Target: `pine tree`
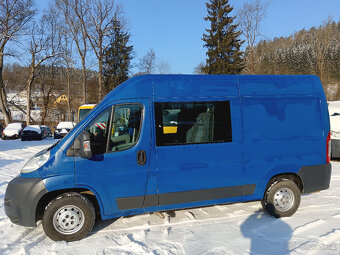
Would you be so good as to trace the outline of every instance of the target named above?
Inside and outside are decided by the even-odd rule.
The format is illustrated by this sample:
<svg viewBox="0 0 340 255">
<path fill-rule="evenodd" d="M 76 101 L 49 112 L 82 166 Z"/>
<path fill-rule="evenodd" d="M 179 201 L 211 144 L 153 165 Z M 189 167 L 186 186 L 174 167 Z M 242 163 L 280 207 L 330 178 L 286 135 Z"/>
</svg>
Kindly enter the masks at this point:
<svg viewBox="0 0 340 255">
<path fill-rule="evenodd" d="M 104 86 L 107 92 L 111 90 L 129 78 L 129 72 L 131 61 L 133 57 L 132 55 L 133 51 L 133 46 L 129 46 L 128 43 L 130 38 L 130 34 L 124 30 L 119 21 L 115 21 L 114 32 L 110 40 L 110 44 L 104 52 L 103 69 Z"/>
<path fill-rule="evenodd" d="M 204 19 L 210 22 L 210 29 L 206 29 L 207 34 L 203 34 L 202 40 L 205 42 L 204 46 L 208 49 L 206 55 L 207 55 L 206 64 L 203 68 L 203 72 L 207 74 L 236 74 L 240 73 L 244 65 L 240 48 L 243 42 L 239 39 L 241 32 L 237 30 L 237 25 L 233 23 L 235 17 L 228 16 L 233 9 L 228 2 L 228 0 L 209 0 L 209 3 L 206 3 L 208 14 Z"/>
</svg>

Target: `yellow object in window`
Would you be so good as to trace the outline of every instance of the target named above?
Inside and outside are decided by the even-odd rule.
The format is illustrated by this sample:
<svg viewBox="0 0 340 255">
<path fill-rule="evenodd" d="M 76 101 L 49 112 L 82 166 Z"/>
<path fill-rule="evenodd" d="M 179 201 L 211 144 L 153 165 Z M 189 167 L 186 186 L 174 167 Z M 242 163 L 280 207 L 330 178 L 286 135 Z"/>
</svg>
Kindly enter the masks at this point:
<svg viewBox="0 0 340 255">
<path fill-rule="evenodd" d="M 163 129 L 163 133 L 166 134 L 172 134 L 177 133 L 177 126 L 164 126 Z"/>
</svg>

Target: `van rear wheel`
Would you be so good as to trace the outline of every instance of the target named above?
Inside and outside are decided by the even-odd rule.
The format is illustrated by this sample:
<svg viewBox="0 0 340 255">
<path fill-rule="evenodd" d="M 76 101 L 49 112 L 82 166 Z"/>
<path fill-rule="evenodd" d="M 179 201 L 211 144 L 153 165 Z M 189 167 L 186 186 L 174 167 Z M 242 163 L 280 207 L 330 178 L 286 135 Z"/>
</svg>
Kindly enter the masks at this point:
<svg viewBox="0 0 340 255">
<path fill-rule="evenodd" d="M 59 196 L 53 200 L 46 206 L 43 218 L 43 228 L 48 237 L 55 241 L 76 241 L 81 239 L 87 235 L 91 231 L 95 221 L 95 211 L 93 206 L 91 202 L 85 197 L 77 193 L 71 192 L 73 193 L 66 193 Z"/>
<path fill-rule="evenodd" d="M 301 194 L 299 189 L 296 184 L 292 181 L 287 179 L 280 179 L 282 180 L 277 180 L 270 184 L 265 193 L 262 201 L 262 205 L 265 210 L 275 217 L 279 218 L 282 217 L 288 217 L 293 215 L 297 210 L 300 204 L 301 198 Z"/>
</svg>

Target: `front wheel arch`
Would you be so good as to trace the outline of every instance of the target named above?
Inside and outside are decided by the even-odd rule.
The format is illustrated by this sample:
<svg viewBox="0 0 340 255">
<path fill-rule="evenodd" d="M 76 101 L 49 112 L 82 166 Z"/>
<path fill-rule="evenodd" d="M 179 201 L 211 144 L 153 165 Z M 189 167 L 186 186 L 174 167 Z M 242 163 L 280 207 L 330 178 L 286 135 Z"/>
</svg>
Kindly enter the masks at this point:
<svg viewBox="0 0 340 255">
<path fill-rule="evenodd" d="M 45 194 L 41 197 L 38 203 L 36 208 L 35 219 L 36 222 L 43 219 L 44 211 L 47 205 L 53 200 L 60 195 L 64 193 L 74 192 L 82 195 L 89 199 L 92 204 L 93 204 L 96 214 L 97 218 L 101 218 L 101 210 L 98 199 L 97 198 L 95 194 L 90 190 L 82 188 L 74 188 L 72 189 L 65 189 L 52 191 Z"/>
</svg>

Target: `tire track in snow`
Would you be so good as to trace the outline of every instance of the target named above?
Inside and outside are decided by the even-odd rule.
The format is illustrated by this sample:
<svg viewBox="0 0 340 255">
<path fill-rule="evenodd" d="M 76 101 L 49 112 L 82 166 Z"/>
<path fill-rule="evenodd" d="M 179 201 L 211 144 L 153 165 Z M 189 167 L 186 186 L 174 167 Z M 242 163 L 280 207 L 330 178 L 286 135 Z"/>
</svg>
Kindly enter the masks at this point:
<svg viewBox="0 0 340 255">
<path fill-rule="evenodd" d="M 296 227 L 293 231 L 294 234 L 299 234 L 303 232 L 310 231 L 310 229 L 318 227 L 320 225 L 324 224 L 325 222 L 325 220 L 317 219 L 317 220 L 310 222 L 308 222 L 303 225 Z"/>
<path fill-rule="evenodd" d="M 172 223 L 168 222 L 167 217 L 165 219 L 163 224 L 157 224 L 153 225 L 145 224 L 138 226 L 129 227 L 123 228 L 119 228 L 115 229 L 111 226 L 115 224 L 113 223 L 103 229 L 96 230 L 96 226 L 93 232 L 96 232 L 96 234 L 117 233 L 125 233 L 133 231 L 148 230 L 167 227 L 172 227 L 180 226 L 187 227 L 188 225 L 193 226 L 208 224 L 217 223 L 230 223 L 239 221 L 239 218 L 243 218 L 250 215 L 247 213 L 245 214 L 231 215 L 227 215 L 223 217 L 215 218 L 198 219 L 194 220 L 188 220 L 188 218 L 186 218 L 187 220 Z M 97 226 L 98 229 L 101 226 Z M 95 235 L 91 235 L 91 237 L 93 236 Z"/>
<path fill-rule="evenodd" d="M 319 237 L 322 243 L 330 244 L 333 243 L 339 243 L 340 245 L 340 229 L 332 229 L 332 231 L 328 231 L 330 232 L 324 234 Z"/>
<path fill-rule="evenodd" d="M 340 218 L 340 213 L 339 213 L 332 215 L 332 217 L 336 218 Z"/>
</svg>

